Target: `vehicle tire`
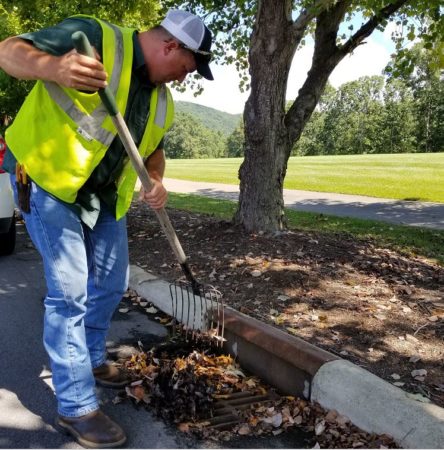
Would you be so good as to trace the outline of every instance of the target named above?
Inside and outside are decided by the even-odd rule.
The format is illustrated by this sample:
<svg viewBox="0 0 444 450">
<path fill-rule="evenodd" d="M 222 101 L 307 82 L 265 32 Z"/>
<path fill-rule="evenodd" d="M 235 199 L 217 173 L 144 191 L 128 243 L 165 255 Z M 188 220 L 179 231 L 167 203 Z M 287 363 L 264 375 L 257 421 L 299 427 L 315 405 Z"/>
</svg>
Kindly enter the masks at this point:
<svg viewBox="0 0 444 450">
<path fill-rule="evenodd" d="M 0 255 L 8 255 L 12 254 L 15 248 L 16 240 L 16 221 L 15 216 L 13 216 L 9 230 L 5 233 L 0 233 Z"/>
</svg>

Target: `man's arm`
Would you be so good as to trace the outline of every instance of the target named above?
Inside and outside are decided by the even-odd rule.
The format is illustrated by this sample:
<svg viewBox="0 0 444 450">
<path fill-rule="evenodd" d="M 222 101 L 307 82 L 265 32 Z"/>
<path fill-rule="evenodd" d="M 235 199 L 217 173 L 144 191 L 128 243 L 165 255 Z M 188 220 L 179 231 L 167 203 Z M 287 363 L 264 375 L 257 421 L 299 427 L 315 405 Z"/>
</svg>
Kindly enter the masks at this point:
<svg viewBox="0 0 444 450">
<path fill-rule="evenodd" d="M 162 182 L 165 169 L 165 158 L 163 148 L 158 148 L 149 156 L 145 162 L 145 167 L 146 167 L 151 180 L 153 184 L 153 188 L 147 193 L 142 186 L 140 193 L 140 200 L 145 202 L 154 209 L 160 209 L 164 207 L 167 201 L 168 194 Z"/>
<path fill-rule="evenodd" d="M 42 80 L 53 81 L 62 86 L 82 90 L 95 91 L 106 86 L 106 81 L 107 75 L 101 62 L 96 59 L 81 55 L 73 50 L 61 56 L 55 56 L 40 50 L 35 47 L 30 43 L 18 37 L 13 37 L 0 42 L 0 68 L 10 75 L 16 78 L 30 80 Z"/>
</svg>

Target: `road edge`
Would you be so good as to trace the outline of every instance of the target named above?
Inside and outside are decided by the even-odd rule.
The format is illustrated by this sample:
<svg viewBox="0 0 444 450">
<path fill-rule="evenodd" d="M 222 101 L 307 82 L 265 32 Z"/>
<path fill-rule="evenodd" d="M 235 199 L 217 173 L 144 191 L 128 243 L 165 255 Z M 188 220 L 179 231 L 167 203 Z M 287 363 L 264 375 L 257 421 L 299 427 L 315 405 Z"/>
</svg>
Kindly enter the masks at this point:
<svg viewBox="0 0 444 450">
<path fill-rule="evenodd" d="M 244 367 L 287 394 L 301 395 L 319 404 L 327 409 L 334 409 L 340 414 L 348 417 L 353 424 L 370 433 L 391 435 L 402 448 L 444 448 L 444 408 L 412 398 L 410 394 L 372 374 L 366 370 L 348 361 L 343 360 L 328 352 L 271 326 L 226 307 L 226 334 L 228 351 L 237 356 Z M 129 287 L 154 304 L 164 312 L 171 315 L 173 310 L 169 288 L 169 283 L 156 277 L 135 265 L 130 265 Z M 242 354 L 249 356 L 242 361 Z"/>
</svg>

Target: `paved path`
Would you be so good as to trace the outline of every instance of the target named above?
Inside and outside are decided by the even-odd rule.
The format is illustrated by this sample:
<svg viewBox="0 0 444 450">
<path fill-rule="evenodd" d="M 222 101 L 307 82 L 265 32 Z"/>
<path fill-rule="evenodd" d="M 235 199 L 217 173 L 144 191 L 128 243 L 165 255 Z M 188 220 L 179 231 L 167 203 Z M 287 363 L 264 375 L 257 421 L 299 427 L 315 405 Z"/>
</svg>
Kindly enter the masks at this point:
<svg viewBox="0 0 444 450">
<path fill-rule="evenodd" d="M 42 343 L 43 309 L 42 298 L 45 294 L 45 286 L 41 259 L 29 239 L 23 225 L 18 225 L 17 248 L 13 255 L 0 258 L 0 448 L 48 448 L 81 449 L 74 439 L 58 432 L 53 425 L 56 413 L 56 405 L 47 356 Z M 129 401 L 115 406 L 112 401 L 117 391 L 98 388 L 98 393 L 103 409 L 127 430 L 128 438 L 125 448 L 147 449 L 152 448 L 186 448 L 190 445 L 176 429 L 166 425 L 142 408 L 136 409 Z M 147 316 L 133 311 L 129 316 L 115 313 L 108 343 L 109 348 L 118 349 L 129 342 L 135 343 L 139 340 L 148 342 L 155 335 L 159 335 L 159 325 L 148 320 Z M 200 448 L 198 444 L 192 448 Z"/>
<path fill-rule="evenodd" d="M 301 211 L 313 212 L 345 217 L 379 220 L 391 223 L 444 230 L 444 203 L 420 202 L 385 199 L 361 196 L 284 189 L 284 202 L 286 207 Z M 170 192 L 193 194 L 237 201 L 239 192 L 238 186 L 225 184 L 184 181 L 166 178 L 164 181 L 165 185 Z"/>
<path fill-rule="evenodd" d="M 19 224 L 16 251 L 12 256 L 0 257 L 0 449 L 24 449 L 28 448 L 51 449 L 81 449 L 74 439 L 57 431 L 53 425 L 56 412 L 56 403 L 47 356 L 42 343 L 43 309 L 42 298 L 46 292 L 41 259 L 31 242 L 23 226 Z M 112 401 L 116 395 L 116 390 L 96 388 L 103 410 L 120 424 L 127 433 L 129 439 L 123 448 L 149 449 L 222 448 L 295 448 L 305 448 L 297 444 L 303 439 L 299 430 L 277 436 L 264 437 L 244 436 L 229 442 L 213 442 L 198 440 L 179 432 L 175 426 L 168 425 L 154 416 L 152 412 L 143 408 L 135 408 L 129 401 L 116 405 Z M 139 340 L 147 350 L 165 336 L 166 332 L 163 326 L 148 319 L 147 315 L 132 308 L 127 314 L 115 312 L 107 344 L 110 353 L 129 354 Z"/>
</svg>

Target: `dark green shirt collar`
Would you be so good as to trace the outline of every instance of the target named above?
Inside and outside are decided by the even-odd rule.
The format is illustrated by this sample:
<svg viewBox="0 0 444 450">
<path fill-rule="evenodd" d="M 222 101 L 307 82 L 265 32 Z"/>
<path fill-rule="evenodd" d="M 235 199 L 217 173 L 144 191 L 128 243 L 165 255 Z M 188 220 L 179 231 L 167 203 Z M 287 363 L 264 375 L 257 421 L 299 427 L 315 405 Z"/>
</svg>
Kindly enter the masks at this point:
<svg viewBox="0 0 444 450">
<path fill-rule="evenodd" d="M 156 87 L 149 80 L 148 72 L 146 66 L 144 56 L 140 44 L 138 37 L 138 31 L 135 31 L 133 35 L 134 58 L 133 63 L 133 68 L 142 83 L 149 86 L 153 88 Z"/>
</svg>

